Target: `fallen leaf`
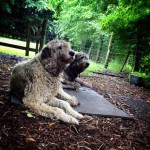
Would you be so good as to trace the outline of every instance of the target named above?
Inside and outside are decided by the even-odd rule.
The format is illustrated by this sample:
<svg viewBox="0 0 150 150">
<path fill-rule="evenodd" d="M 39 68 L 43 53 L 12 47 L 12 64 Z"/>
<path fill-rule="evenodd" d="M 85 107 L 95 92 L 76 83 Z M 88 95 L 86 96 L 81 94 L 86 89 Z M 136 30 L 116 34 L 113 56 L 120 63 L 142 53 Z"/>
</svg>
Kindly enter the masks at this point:
<svg viewBox="0 0 150 150">
<path fill-rule="evenodd" d="M 31 114 L 31 113 L 27 113 L 27 116 L 30 118 L 34 118 L 36 117 Z"/>
<path fill-rule="evenodd" d="M 27 139 L 28 141 L 35 142 L 36 140 L 31 136 L 30 135 Z"/>
</svg>

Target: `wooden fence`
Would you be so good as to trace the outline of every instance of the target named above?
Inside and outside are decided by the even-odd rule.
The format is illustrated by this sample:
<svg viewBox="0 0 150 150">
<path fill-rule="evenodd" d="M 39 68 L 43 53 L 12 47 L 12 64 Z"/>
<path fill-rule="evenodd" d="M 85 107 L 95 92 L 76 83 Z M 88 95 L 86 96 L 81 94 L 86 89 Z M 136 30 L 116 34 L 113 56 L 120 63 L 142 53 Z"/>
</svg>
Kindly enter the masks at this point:
<svg viewBox="0 0 150 150">
<path fill-rule="evenodd" d="M 32 51 L 36 53 L 41 50 L 45 43 L 46 37 L 47 25 L 47 21 L 48 23 L 47 19 L 43 19 L 42 21 L 38 21 L 38 22 L 33 20 L 27 21 L 21 20 L 17 18 L 12 18 L 8 18 L 8 20 L 12 20 L 13 19 L 13 21 L 18 23 L 25 24 L 26 26 L 26 33 L 18 33 L 14 31 L 11 31 L 7 29 L 4 27 L 5 28 L 0 28 L 0 34 L 3 35 L 14 36 L 20 38 L 25 39 L 26 43 L 26 46 L 22 46 L 8 43 L 0 42 L 0 45 L 14 48 L 18 49 L 25 50 L 25 55 L 27 56 L 29 55 L 29 51 Z M 36 26 L 38 30 L 36 31 L 35 35 L 32 35 L 31 33 L 31 29 L 32 25 Z M 36 41 L 36 46 L 35 48 L 31 48 L 30 45 L 31 41 Z"/>
</svg>

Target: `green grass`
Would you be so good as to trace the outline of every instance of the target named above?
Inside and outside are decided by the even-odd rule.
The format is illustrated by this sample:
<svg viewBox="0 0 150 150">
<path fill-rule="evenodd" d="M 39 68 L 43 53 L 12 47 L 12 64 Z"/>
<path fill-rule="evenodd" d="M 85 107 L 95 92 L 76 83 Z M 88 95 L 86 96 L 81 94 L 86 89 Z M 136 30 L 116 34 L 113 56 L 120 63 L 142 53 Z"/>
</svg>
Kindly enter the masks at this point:
<svg viewBox="0 0 150 150">
<path fill-rule="evenodd" d="M 95 62 L 91 60 L 90 62 L 90 66 L 81 74 L 84 75 L 90 75 L 93 73 L 91 72 L 98 71 L 102 71 L 103 69 L 103 65 Z"/>
<path fill-rule="evenodd" d="M 108 70 L 110 70 L 116 73 L 120 72 L 120 68 L 121 69 L 123 64 L 122 64 L 117 61 L 113 61 L 109 63 Z M 131 72 L 132 71 L 132 67 L 128 64 L 126 64 L 123 69 L 124 72 Z"/>
<path fill-rule="evenodd" d="M 0 45 L 0 54 L 7 54 L 19 56 L 29 58 L 33 58 L 35 54 L 34 52 L 29 52 L 29 56 L 25 56 L 25 51 L 17 49 L 3 48 L 2 49 Z"/>
<path fill-rule="evenodd" d="M 119 72 L 121 68 L 120 64 L 116 61 L 113 61 L 109 63 L 108 70 L 110 70 L 114 72 Z"/>
<path fill-rule="evenodd" d="M 108 70 L 109 70 L 116 73 L 120 72 L 122 65 L 122 64 L 117 61 L 112 61 L 109 63 Z M 129 65 L 127 63 L 123 69 L 124 72 L 131 72 L 132 71 L 132 67 Z"/>
<path fill-rule="evenodd" d="M 91 60 L 90 62 L 90 66 L 83 72 L 83 76 L 84 74 L 88 75 L 91 75 L 93 71 L 104 71 L 105 69 L 104 68 L 104 64 L 97 63 Z M 117 73 L 121 71 L 120 70 L 122 66 L 122 64 L 121 64 L 116 61 L 111 61 L 113 62 L 110 62 L 108 67 L 107 70 Z M 127 64 L 127 66 L 126 64 L 123 70 L 123 71 L 127 72 L 131 72 L 132 71 L 132 67 L 131 66 Z"/>
<path fill-rule="evenodd" d="M 123 71 L 128 72 L 132 72 L 133 68 L 131 65 L 127 64 L 126 64 L 123 70 Z"/>
</svg>

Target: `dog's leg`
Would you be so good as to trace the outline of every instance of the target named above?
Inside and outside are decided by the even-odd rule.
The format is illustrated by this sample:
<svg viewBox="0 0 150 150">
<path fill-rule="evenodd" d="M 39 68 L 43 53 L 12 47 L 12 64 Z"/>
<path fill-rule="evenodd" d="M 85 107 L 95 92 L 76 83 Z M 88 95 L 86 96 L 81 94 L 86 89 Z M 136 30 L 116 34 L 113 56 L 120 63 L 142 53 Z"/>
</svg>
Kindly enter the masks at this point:
<svg viewBox="0 0 150 150">
<path fill-rule="evenodd" d="M 85 87 L 92 88 L 92 85 L 88 84 L 90 83 L 85 82 L 78 78 L 76 78 L 75 81 L 80 84 L 80 85 Z"/>
<path fill-rule="evenodd" d="M 38 99 L 37 100 L 34 96 L 34 101 L 32 101 L 33 99 L 33 97 L 25 97 L 24 99 L 23 97 L 23 102 L 25 105 L 26 106 L 30 109 L 34 111 L 36 113 L 40 115 L 45 117 L 49 117 L 53 119 L 57 119 L 61 120 L 65 122 L 76 124 L 79 124 L 78 120 L 75 118 L 67 114 L 61 109 L 57 107 L 53 107 L 46 104 L 40 101 L 38 96 Z"/>
<path fill-rule="evenodd" d="M 73 87 L 75 86 L 64 84 L 62 84 L 62 88 L 65 89 L 77 90 Z"/>
<path fill-rule="evenodd" d="M 55 98 L 54 99 L 49 101 L 48 104 L 52 106 L 61 108 L 68 114 L 78 119 L 84 118 L 83 117 L 83 115 L 82 115 L 76 111 L 74 110 L 73 109 L 69 104 L 67 101 L 62 100 Z"/>
<path fill-rule="evenodd" d="M 58 92 L 57 96 L 61 99 L 65 100 L 72 106 L 77 106 L 78 104 L 78 99 L 77 101 L 76 97 L 72 96 L 67 93 L 60 87 L 58 91 Z"/>
<path fill-rule="evenodd" d="M 70 89 L 75 90 L 79 89 L 80 85 L 78 82 L 72 82 L 65 79 L 63 79 L 61 80 L 62 84 L 62 87 L 65 89 Z"/>
</svg>

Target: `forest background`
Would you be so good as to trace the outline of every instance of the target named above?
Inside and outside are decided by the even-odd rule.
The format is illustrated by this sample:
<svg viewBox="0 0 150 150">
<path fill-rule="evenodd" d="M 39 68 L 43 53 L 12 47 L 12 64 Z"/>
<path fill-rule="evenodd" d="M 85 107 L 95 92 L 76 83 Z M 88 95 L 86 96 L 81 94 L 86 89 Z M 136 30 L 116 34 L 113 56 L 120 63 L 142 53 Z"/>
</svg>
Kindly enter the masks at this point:
<svg viewBox="0 0 150 150">
<path fill-rule="evenodd" d="M 82 51 L 89 54 L 91 60 L 97 63 L 100 67 L 100 69 L 108 69 L 117 66 L 119 72 L 137 72 L 148 78 L 149 78 L 150 74 L 150 29 L 149 31 L 150 23 L 150 1 L 142 0 L 86 0 L 88 1 L 80 0 L 6 0 L 8 1 L 2 0 L 0 2 L 0 28 L 4 28 L 8 30 L 13 31 L 17 33 L 26 33 L 27 25 L 20 22 L 16 22 L 12 19 L 8 19 L 8 17 L 19 18 L 28 21 L 30 20 L 39 21 L 45 18 L 48 22 L 45 42 L 55 38 L 59 38 L 64 39 L 71 42 L 72 46 L 75 51 Z M 22 37 L 3 34 L 0 32 L 0 37 L 8 37 L 13 39 L 26 40 Z M 38 29 L 33 23 L 31 26 L 31 34 L 35 35 Z"/>
</svg>

